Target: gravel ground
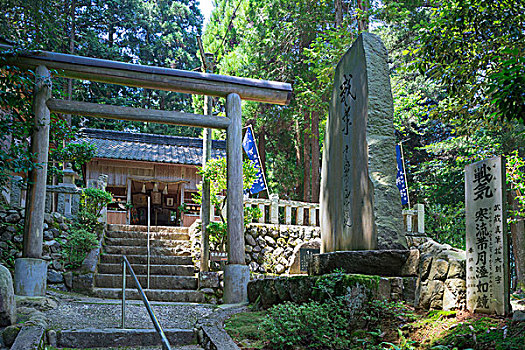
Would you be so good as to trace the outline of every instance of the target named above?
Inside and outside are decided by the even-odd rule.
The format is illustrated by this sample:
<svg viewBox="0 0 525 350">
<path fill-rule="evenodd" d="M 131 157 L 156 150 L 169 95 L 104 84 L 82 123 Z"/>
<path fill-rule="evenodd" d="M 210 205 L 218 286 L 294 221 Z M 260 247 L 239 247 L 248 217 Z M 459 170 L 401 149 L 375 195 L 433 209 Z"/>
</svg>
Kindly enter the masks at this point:
<svg viewBox="0 0 525 350">
<path fill-rule="evenodd" d="M 58 292 L 50 290 L 48 295 L 57 301 L 58 307 L 45 312 L 50 327 L 56 329 L 112 328 L 119 328 L 121 321 L 121 304 L 119 300 L 113 300 L 88 297 L 78 294 Z M 216 306 L 204 304 L 151 302 L 153 310 L 162 328 L 173 328 L 192 329 L 196 321 L 207 316 L 214 310 Z M 126 328 L 154 328 L 142 301 L 128 300 L 126 304 Z"/>
</svg>

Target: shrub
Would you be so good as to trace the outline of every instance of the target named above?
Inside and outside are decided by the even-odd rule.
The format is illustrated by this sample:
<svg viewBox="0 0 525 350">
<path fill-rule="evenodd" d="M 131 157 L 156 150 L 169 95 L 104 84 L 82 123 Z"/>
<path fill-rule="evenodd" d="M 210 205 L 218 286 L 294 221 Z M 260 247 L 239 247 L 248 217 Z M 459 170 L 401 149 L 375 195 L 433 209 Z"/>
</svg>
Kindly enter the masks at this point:
<svg viewBox="0 0 525 350">
<path fill-rule="evenodd" d="M 262 327 L 264 331 L 264 337 L 272 349 L 292 349 L 298 346 L 307 349 L 348 349 L 352 342 L 349 311 L 342 300 L 338 299 L 323 303 L 316 302 L 314 301 L 300 305 L 288 302 L 274 306 L 268 310 L 268 314 L 262 322 Z"/>
<path fill-rule="evenodd" d="M 81 228 L 73 227 L 70 231 L 67 241 L 62 242 L 62 258 L 66 268 L 74 269 L 80 267 L 86 256 L 89 251 L 98 246 L 98 241 L 97 234 Z"/>
</svg>

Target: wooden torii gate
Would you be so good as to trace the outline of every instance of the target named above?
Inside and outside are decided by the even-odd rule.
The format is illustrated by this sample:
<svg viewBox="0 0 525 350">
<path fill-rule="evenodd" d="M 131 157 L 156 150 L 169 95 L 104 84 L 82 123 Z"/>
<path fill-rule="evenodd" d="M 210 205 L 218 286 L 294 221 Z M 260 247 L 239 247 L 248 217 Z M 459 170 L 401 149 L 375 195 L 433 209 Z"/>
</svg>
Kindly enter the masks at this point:
<svg viewBox="0 0 525 350">
<path fill-rule="evenodd" d="M 0 44 L 0 53 L 7 58 L 7 63 L 28 69 L 35 69 L 36 81 L 34 96 L 35 130 L 32 137 L 32 152 L 38 155 L 37 162 L 42 165 L 30 174 L 30 185 L 27 198 L 23 256 L 15 263 L 15 289 L 19 295 L 44 295 L 47 275 L 47 263 L 42 260 L 43 226 L 49 142 L 50 112 L 115 119 L 161 123 L 227 130 L 227 179 L 228 261 L 224 273 L 224 303 L 238 303 L 247 300 L 247 284 L 249 280 L 249 268 L 245 262 L 242 175 L 242 138 L 241 99 L 281 105 L 290 103 L 292 92 L 291 84 L 148 66 L 43 51 L 13 54 L 13 46 Z M 169 111 L 125 107 L 55 99 L 51 99 L 51 74 L 49 69 L 57 70 L 55 76 L 137 87 L 226 98 L 226 117 Z"/>
</svg>

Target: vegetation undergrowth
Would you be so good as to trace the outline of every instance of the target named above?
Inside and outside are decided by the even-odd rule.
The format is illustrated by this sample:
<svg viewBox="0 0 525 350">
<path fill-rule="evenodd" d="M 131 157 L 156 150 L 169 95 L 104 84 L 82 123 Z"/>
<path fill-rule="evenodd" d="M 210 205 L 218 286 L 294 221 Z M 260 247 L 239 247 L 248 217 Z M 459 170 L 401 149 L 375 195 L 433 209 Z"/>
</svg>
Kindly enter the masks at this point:
<svg viewBox="0 0 525 350">
<path fill-rule="evenodd" d="M 348 310 L 340 299 L 322 303 L 313 301 L 300 305 L 289 303 L 277 305 L 265 311 L 256 311 L 237 314 L 225 322 L 225 329 L 242 349 L 279 349 L 294 350 L 313 349 L 415 349 L 428 350 L 483 349 L 513 350 L 524 349 L 525 339 L 525 324 L 486 315 L 473 315 L 465 312 L 447 311 L 423 311 L 417 312 L 412 308 L 402 303 L 396 302 L 372 301 L 360 312 L 349 318 Z"/>
</svg>

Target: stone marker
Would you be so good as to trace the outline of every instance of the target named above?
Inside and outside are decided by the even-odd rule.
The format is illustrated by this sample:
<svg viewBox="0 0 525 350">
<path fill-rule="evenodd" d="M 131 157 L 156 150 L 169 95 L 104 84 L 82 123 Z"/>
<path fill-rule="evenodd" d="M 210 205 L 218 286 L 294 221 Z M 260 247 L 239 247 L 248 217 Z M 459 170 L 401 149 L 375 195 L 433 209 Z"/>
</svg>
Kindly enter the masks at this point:
<svg viewBox="0 0 525 350">
<path fill-rule="evenodd" d="M 318 254 L 320 251 L 321 242 L 319 239 L 315 239 L 308 242 L 301 243 L 294 248 L 292 255 L 293 259 L 290 267 L 289 274 L 306 274 L 308 270 L 308 262 L 310 257 L 314 254 Z"/>
<path fill-rule="evenodd" d="M 509 278 L 508 243 L 506 231 L 505 188 L 505 160 L 501 157 L 496 157 L 468 165 L 465 169 L 466 240 L 467 260 L 467 307 L 470 312 L 493 313 L 500 315 L 508 314 L 510 310 L 509 297 Z"/>
<path fill-rule="evenodd" d="M 16 321 L 16 305 L 12 278 L 10 273 L 8 269 L 2 265 L 0 265 L 0 327 L 5 327 L 14 324 Z"/>
<path fill-rule="evenodd" d="M 401 199 L 395 183 L 396 177 L 395 141 L 393 123 L 393 101 L 390 84 L 386 49 L 378 36 L 368 33 L 362 33 L 336 67 L 334 86 L 325 136 L 321 182 L 320 208 L 322 239 L 322 252 L 383 249 L 407 249 L 406 239 L 402 233 Z"/>
</svg>

